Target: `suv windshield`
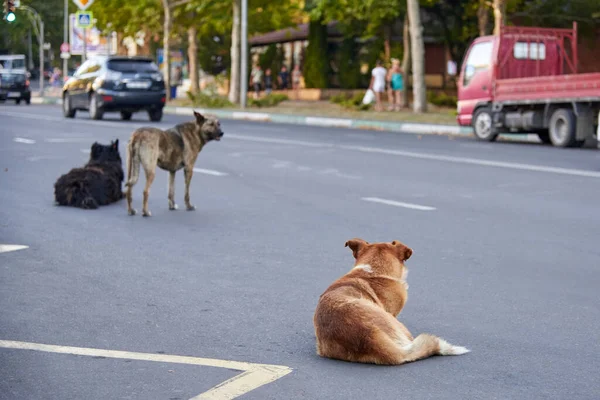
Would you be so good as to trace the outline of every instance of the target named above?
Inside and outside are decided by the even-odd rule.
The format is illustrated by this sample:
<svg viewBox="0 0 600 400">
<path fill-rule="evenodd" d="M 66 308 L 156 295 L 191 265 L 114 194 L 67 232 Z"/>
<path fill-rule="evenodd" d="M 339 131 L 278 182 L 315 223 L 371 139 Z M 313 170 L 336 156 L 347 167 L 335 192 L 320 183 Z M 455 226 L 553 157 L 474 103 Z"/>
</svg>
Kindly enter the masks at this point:
<svg viewBox="0 0 600 400">
<path fill-rule="evenodd" d="M 0 82 L 5 83 L 25 83 L 26 79 L 25 75 L 24 74 L 4 73 L 0 73 Z"/>
<path fill-rule="evenodd" d="M 118 72 L 129 73 L 137 73 L 144 72 L 148 73 L 159 72 L 158 66 L 154 62 L 146 60 L 109 60 L 107 64 L 108 69 Z"/>
</svg>

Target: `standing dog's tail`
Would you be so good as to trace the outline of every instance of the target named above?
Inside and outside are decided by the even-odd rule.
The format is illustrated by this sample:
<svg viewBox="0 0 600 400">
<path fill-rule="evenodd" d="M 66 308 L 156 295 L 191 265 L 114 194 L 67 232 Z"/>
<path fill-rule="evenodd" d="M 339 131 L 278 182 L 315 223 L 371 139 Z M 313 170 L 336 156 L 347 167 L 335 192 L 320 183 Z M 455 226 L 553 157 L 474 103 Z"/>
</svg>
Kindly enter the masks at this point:
<svg viewBox="0 0 600 400">
<path fill-rule="evenodd" d="M 127 148 L 127 180 L 124 186 L 131 187 L 136 184 L 139 178 L 140 163 L 141 161 L 139 157 L 139 145 L 137 140 L 135 140 L 135 136 L 133 136 L 128 143 Z"/>
</svg>

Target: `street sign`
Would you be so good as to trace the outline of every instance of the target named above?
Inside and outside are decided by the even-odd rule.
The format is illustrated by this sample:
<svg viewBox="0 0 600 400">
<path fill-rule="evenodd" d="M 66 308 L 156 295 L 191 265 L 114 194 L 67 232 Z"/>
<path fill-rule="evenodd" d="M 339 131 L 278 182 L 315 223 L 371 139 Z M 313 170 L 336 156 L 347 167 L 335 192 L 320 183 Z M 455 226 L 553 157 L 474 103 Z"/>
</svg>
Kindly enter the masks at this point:
<svg viewBox="0 0 600 400">
<path fill-rule="evenodd" d="M 61 44 L 60 49 L 61 53 L 68 53 L 70 49 L 69 43 L 65 43 L 67 42 Z"/>
<path fill-rule="evenodd" d="M 93 16 L 92 12 L 84 12 L 80 11 L 76 13 L 76 23 L 77 27 L 84 28 L 88 28 L 92 26 L 93 26 Z"/>
<path fill-rule="evenodd" d="M 73 2 L 77 5 L 80 10 L 85 10 L 93 4 L 94 0 L 73 0 Z"/>
<path fill-rule="evenodd" d="M 69 59 L 71 56 L 72 55 L 68 52 L 61 52 L 60 54 L 60 58 L 65 59 Z"/>
</svg>

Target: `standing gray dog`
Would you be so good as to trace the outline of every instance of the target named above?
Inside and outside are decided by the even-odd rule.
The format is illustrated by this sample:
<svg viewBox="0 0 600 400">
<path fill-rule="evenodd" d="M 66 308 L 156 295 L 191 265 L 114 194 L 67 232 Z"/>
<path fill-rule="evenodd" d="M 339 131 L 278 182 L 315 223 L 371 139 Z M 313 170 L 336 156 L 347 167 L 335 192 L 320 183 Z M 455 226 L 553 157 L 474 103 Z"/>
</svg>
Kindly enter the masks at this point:
<svg viewBox="0 0 600 400">
<path fill-rule="evenodd" d="M 156 167 L 170 172 L 168 198 L 170 210 L 176 210 L 177 206 L 174 200 L 174 183 L 176 171 L 183 168 L 185 179 L 185 203 L 187 210 L 196 210 L 190 202 L 189 188 L 193 173 L 193 168 L 199 153 L 207 142 L 214 140 L 219 141 L 223 135 L 219 121 L 215 118 L 206 117 L 194 111 L 195 121 L 179 124 L 172 128 L 165 130 L 149 127 L 144 127 L 134 130 L 127 146 L 127 169 L 126 196 L 129 215 L 136 215 L 136 210 L 131 207 L 132 199 L 132 188 L 137 182 L 139 178 L 139 167 L 141 162 L 145 172 L 146 183 L 143 195 L 143 216 L 151 216 L 148 206 L 149 189 L 154 180 Z"/>
</svg>

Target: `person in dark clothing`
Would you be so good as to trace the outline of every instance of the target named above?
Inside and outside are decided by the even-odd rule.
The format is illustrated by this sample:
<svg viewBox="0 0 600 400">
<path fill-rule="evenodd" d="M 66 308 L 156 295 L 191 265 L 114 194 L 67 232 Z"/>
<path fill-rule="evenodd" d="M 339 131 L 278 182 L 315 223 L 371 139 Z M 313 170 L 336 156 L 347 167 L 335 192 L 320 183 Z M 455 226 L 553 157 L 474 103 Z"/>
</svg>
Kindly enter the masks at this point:
<svg viewBox="0 0 600 400">
<path fill-rule="evenodd" d="M 270 68 L 267 68 L 265 72 L 265 76 L 264 80 L 265 84 L 265 91 L 268 96 L 272 91 L 273 86 L 273 82 L 271 70 Z"/>
<path fill-rule="evenodd" d="M 280 89 L 287 90 L 289 85 L 289 73 L 287 70 L 286 65 L 282 66 L 282 67 L 278 77 L 278 81 L 280 88 Z"/>
</svg>

